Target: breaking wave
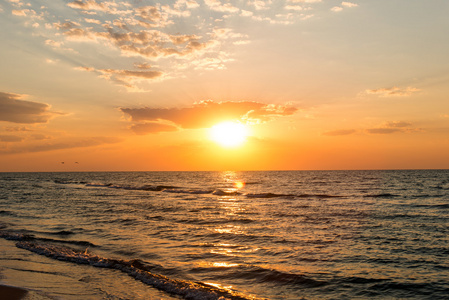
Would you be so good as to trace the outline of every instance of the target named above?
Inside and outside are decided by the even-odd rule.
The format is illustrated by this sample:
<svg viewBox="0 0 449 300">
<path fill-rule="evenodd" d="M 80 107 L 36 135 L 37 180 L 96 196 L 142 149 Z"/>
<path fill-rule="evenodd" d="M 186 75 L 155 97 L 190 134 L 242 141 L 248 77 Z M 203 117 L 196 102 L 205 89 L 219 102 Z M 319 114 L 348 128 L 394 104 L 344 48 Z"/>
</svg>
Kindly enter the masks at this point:
<svg viewBox="0 0 449 300">
<path fill-rule="evenodd" d="M 254 299 L 253 297 L 242 295 L 234 291 L 220 288 L 199 282 L 194 282 L 170 278 L 162 275 L 149 272 L 152 268 L 140 260 L 128 260 L 114 259 L 97 256 L 87 251 L 76 250 L 68 247 L 45 244 L 25 240 L 17 242 L 16 246 L 44 256 L 59 260 L 80 264 L 90 265 L 96 267 L 119 270 L 148 285 L 171 294 L 180 296 L 186 299 L 202 299 L 206 300 L 225 299 L 233 299 L 237 300 Z"/>
</svg>

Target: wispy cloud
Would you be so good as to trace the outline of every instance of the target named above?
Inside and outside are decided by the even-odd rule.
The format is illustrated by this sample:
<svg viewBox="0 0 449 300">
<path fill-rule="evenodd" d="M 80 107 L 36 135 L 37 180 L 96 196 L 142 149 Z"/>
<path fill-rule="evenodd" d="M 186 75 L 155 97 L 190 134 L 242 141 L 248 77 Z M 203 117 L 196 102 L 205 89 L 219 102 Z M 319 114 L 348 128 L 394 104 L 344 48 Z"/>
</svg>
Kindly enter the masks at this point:
<svg viewBox="0 0 449 300">
<path fill-rule="evenodd" d="M 240 9 L 234 6 L 230 3 L 221 3 L 221 1 L 217 0 L 204 0 L 205 4 L 209 6 L 212 10 L 222 12 L 236 13 L 239 12 Z M 264 2 L 262 1 L 256 1 L 259 2 Z"/>
<path fill-rule="evenodd" d="M 180 130 L 179 129 L 179 128 L 173 125 L 161 123 L 153 122 L 144 122 L 146 123 L 134 124 L 129 128 L 138 135 L 143 135 L 151 133 L 167 132 Z"/>
<path fill-rule="evenodd" d="M 402 121 L 390 121 L 392 122 L 387 122 L 378 127 L 366 129 L 366 132 L 370 134 L 383 134 L 402 133 L 419 132 L 423 130 L 424 129 L 416 128 L 412 127 L 412 124 L 408 122 Z"/>
<path fill-rule="evenodd" d="M 354 3 L 348 2 L 342 2 L 341 5 L 345 7 L 356 7 L 359 5 Z"/>
<path fill-rule="evenodd" d="M 376 95 L 380 97 L 407 97 L 412 95 L 413 94 L 421 91 L 422 90 L 414 87 L 406 87 L 402 88 L 398 87 L 391 87 L 389 88 L 369 89 L 365 90 L 364 94 L 371 95 Z"/>
<path fill-rule="evenodd" d="M 180 108 L 119 108 L 122 112 L 130 116 L 132 122 L 143 122 L 138 125 L 133 125 L 132 129 L 137 133 L 141 134 L 145 132 L 170 131 L 174 130 L 178 127 L 186 129 L 204 128 L 208 128 L 219 122 L 227 120 L 238 120 L 244 122 L 264 122 L 276 117 L 292 115 L 299 109 L 290 106 L 272 105 L 255 102 L 214 102 L 209 100 L 200 102 L 190 107 Z"/>
<path fill-rule="evenodd" d="M 115 137 L 97 137 L 75 138 L 76 137 L 68 139 L 62 140 L 48 141 L 44 142 L 40 141 L 36 143 L 27 144 L 1 149 L 0 150 L 0 154 L 13 154 L 26 153 L 43 152 L 59 150 L 67 149 L 82 148 L 98 146 L 117 143 L 122 141 L 122 139 Z M 44 139 L 36 139 L 39 140 L 46 140 Z"/>
<path fill-rule="evenodd" d="M 19 136 L 9 135 L 0 135 L 0 142 L 20 142 L 24 139 L 23 138 Z"/>
<path fill-rule="evenodd" d="M 368 134 L 383 134 L 404 133 L 421 132 L 424 130 L 421 128 L 415 128 L 412 123 L 403 121 L 390 121 L 382 124 L 376 127 L 364 129 L 345 129 L 329 131 L 323 133 L 323 135 L 330 136 L 342 136 L 356 134 L 356 133 L 363 134 L 363 133 Z"/>
<path fill-rule="evenodd" d="M 350 8 L 357 7 L 358 5 L 358 4 L 350 2 L 343 2 L 342 1 L 341 6 L 335 6 L 330 9 L 335 12 L 340 12 L 345 8 Z"/>
<path fill-rule="evenodd" d="M 343 8 L 338 6 L 336 6 L 331 9 L 331 10 L 335 12 L 339 12 L 343 10 Z"/>
<path fill-rule="evenodd" d="M 155 70 L 151 70 L 145 69 L 142 65 L 138 65 L 139 70 L 126 70 L 104 69 L 97 69 L 86 67 L 78 67 L 75 69 L 86 71 L 93 72 L 97 73 L 100 77 L 111 81 L 117 84 L 126 87 L 130 91 L 137 92 L 146 90 L 140 87 L 139 88 L 139 83 L 162 79 L 164 75 L 161 71 Z M 152 68 L 149 65 L 148 68 Z"/>
<path fill-rule="evenodd" d="M 353 134 L 357 132 L 357 130 L 353 129 L 343 129 L 341 130 L 336 130 L 324 132 L 323 135 L 330 136 L 340 136 L 349 135 Z"/>
<path fill-rule="evenodd" d="M 32 130 L 26 127 L 22 126 L 7 126 L 3 128 L 6 132 L 23 132 L 32 131 Z"/>
<path fill-rule="evenodd" d="M 62 115 L 58 112 L 54 112 L 50 111 L 50 105 L 43 103 L 35 102 L 31 101 L 23 100 L 24 95 L 0 92 L 0 121 L 4 121 L 16 123 L 26 123 L 30 124 L 35 123 L 46 123 L 52 118 L 57 115 Z"/>
<path fill-rule="evenodd" d="M 288 0 L 289 2 L 296 3 L 319 3 L 323 1 L 321 0 Z"/>
</svg>

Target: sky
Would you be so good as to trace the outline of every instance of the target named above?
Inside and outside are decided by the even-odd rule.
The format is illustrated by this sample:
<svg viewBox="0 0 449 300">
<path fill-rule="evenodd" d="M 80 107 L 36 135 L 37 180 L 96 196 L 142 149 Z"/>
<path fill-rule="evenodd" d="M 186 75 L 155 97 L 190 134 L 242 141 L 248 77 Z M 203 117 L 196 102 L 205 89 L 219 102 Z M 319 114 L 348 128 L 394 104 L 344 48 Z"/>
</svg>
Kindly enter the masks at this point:
<svg viewBox="0 0 449 300">
<path fill-rule="evenodd" d="M 208 170 L 318 170 L 353 169 L 449 169 L 449 0 L 357 0 L 345 1 L 321 0 L 182 0 L 161 2 L 140 0 L 115 1 L 83 0 L 0 0 L 0 171 L 117 171 Z M 224 121 L 232 121 L 245 126 L 249 133 L 244 143 L 235 147 L 225 147 L 210 138 L 210 128 Z"/>
</svg>

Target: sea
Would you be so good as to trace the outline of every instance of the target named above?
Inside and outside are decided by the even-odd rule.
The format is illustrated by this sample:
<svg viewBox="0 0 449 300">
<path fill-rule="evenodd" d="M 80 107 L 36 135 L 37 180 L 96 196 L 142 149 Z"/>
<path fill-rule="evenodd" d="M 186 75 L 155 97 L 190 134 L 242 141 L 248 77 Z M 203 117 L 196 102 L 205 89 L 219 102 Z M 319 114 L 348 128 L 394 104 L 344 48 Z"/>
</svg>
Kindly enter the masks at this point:
<svg viewBox="0 0 449 300">
<path fill-rule="evenodd" d="M 449 170 L 377 170 L 369 171 L 147 172 L 0 173 L 0 283 L 22 287 L 33 293 L 35 299 L 335 299 L 449 299 Z"/>
</svg>

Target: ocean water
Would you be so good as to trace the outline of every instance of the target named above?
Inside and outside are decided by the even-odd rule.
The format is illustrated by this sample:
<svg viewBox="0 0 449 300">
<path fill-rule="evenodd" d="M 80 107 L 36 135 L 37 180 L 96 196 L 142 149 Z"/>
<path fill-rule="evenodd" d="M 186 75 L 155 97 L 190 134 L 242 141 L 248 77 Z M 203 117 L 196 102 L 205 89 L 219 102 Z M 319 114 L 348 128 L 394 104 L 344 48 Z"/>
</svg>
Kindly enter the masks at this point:
<svg viewBox="0 0 449 300">
<path fill-rule="evenodd" d="M 402 171 L 306 171 L 232 172 L 122 172 L 68 173 L 0 173 L 0 281 L 28 288 L 44 299 L 365 299 L 449 299 L 449 170 L 406 170 Z"/>
</svg>

